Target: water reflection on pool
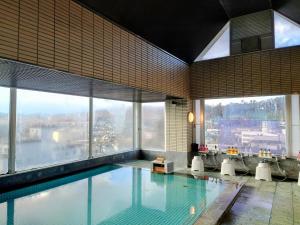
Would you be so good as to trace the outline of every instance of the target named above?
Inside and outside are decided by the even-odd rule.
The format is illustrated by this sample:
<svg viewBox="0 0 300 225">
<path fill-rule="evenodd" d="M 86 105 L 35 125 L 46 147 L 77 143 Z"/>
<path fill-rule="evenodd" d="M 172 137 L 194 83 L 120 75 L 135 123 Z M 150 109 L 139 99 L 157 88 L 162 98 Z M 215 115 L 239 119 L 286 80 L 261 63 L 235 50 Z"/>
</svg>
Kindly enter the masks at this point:
<svg viewBox="0 0 300 225">
<path fill-rule="evenodd" d="M 0 195 L 0 225 L 77 225 L 118 224 L 170 224 L 174 225 L 179 224 L 193 224 L 206 207 L 219 195 L 223 188 L 222 184 L 212 182 L 211 180 L 204 180 L 194 179 L 186 176 L 153 174 L 149 170 L 127 167 L 109 166 L 105 166 L 90 171 L 44 183 L 6 193 Z"/>
</svg>

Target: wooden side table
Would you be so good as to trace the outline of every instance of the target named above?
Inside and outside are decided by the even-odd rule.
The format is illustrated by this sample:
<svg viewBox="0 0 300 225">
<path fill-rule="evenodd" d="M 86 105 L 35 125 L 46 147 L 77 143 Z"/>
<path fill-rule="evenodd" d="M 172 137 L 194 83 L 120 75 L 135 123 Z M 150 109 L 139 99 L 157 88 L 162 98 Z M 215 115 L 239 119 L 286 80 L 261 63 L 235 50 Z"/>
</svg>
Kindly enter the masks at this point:
<svg viewBox="0 0 300 225">
<path fill-rule="evenodd" d="M 153 162 L 152 160 L 151 167 L 151 171 L 157 173 L 162 173 L 166 174 L 173 173 L 174 171 L 174 162 L 166 160 L 163 162 L 154 160 Z"/>
</svg>

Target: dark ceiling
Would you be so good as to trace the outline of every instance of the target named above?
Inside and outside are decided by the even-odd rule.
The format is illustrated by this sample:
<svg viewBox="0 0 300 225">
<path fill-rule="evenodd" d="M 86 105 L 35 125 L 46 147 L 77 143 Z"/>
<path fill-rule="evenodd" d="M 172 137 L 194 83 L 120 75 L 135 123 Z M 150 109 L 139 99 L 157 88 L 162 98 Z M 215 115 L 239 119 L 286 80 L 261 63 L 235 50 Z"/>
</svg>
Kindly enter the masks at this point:
<svg viewBox="0 0 300 225">
<path fill-rule="evenodd" d="M 76 0 L 91 9 L 117 23 L 159 47 L 188 63 L 192 62 L 227 22 L 230 18 L 268 9 L 273 9 L 278 11 L 296 22 L 300 22 L 300 0 L 190 0 L 186 1 L 180 0 Z"/>
</svg>

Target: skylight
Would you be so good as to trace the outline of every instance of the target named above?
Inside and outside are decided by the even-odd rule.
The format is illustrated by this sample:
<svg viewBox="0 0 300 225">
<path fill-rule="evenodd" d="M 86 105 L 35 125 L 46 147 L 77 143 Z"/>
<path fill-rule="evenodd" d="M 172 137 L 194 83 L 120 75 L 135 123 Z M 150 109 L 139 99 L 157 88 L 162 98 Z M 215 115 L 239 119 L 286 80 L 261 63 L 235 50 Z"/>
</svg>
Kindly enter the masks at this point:
<svg viewBox="0 0 300 225">
<path fill-rule="evenodd" d="M 279 13 L 274 11 L 274 24 L 275 44 L 275 48 L 279 48 L 291 46 L 300 45 L 300 25 L 291 20 Z"/>
<path fill-rule="evenodd" d="M 231 55 L 230 54 L 230 39 L 229 24 L 228 22 L 216 36 L 207 46 L 200 54 L 196 59 L 195 62 L 198 61 L 216 58 L 227 56 Z"/>
</svg>

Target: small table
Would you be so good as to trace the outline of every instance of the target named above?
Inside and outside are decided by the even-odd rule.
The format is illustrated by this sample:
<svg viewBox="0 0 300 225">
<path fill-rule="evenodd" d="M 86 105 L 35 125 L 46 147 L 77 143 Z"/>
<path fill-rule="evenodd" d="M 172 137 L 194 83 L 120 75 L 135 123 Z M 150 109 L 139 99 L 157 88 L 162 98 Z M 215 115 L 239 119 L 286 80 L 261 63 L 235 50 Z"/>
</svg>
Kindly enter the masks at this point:
<svg viewBox="0 0 300 225">
<path fill-rule="evenodd" d="M 166 174 L 173 173 L 174 171 L 174 162 L 166 160 L 163 162 L 155 160 L 151 162 L 151 171 L 157 173 L 162 173 Z"/>
</svg>

